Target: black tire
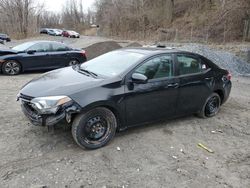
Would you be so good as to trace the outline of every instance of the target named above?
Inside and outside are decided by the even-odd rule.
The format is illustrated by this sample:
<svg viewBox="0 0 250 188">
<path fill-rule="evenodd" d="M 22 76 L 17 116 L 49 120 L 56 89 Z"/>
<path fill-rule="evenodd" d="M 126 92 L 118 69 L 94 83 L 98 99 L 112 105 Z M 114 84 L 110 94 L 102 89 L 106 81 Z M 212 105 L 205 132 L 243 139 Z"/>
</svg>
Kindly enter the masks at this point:
<svg viewBox="0 0 250 188">
<path fill-rule="evenodd" d="M 218 114 L 218 113 L 220 109 L 221 104 L 221 100 L 220 96 L 216 93 L 214 93 L 210 95 L 206 101 L 206 102 L 203 107 L 201 111 L 198 115 L 199 117 L 204 118 L 208 118 L 213 117 Z"/>
<path fill-rule="evenodd" d="M 2 70 L 3 74 L 10 75 L 16 75 L 20 74 L 21 70 L 21 66 L 19 62 L 12 60 L 8 60 L 10 61 L 6 61 L 2 66 Z"/>
<path fill-rule="evenodd" d="M 71 59 L 68 64 L 68 66 L 72 66 L 79 65 L 81 63 L 76 59 Z"/>
<path fill-rule="evenodd" d="M 83 114 L 79 114 L 74 120 L 72 126 L 72 134 L 74 139 L 78 145 L 82 148 L 92 149 L 96 149 L 102 147 L 108 143 L 114 136 L 116 132 L 117 126 L 117 121 L 115 115 L 108 109 L 103 107 L 99 107 L 94 109 L 93 109 Z"/>
</svg>

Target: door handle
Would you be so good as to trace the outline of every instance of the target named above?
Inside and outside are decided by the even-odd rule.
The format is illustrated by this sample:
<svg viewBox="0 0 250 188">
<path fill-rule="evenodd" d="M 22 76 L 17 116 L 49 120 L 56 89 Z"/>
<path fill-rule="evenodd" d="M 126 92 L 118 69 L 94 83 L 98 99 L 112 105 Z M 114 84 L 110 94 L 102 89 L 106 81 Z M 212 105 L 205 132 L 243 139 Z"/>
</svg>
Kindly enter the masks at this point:
<svg viewBox="0 0 250 188">
<path fill-rule="evenodd" d="M 209 77 L 205 78 L 205 80 L 209 81 L 213 80 L 213 77 Z"/>
<path fill-rule="evenodd" d="M 179 83 L 172 83 L 167 85 L 169 86 L 167 87 L 176 88 L 179 86 Z"/>
</svg>

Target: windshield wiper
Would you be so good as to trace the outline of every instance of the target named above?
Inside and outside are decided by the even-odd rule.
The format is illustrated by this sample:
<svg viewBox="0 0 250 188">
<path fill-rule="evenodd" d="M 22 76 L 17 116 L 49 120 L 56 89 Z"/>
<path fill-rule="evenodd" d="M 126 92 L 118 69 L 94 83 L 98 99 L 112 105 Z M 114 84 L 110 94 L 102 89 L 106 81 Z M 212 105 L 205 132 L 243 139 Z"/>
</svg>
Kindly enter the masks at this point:
<svg viewBox="0 0 250 188">
<path fill-rule="evenodd" d="M 99 76 L 97 74 L 85 69 L 80 69 L 82 68 L 78 69 L 83 72 L 88 74 L 89 75 L 90 75 L 95 78 Z"/>
</svg>

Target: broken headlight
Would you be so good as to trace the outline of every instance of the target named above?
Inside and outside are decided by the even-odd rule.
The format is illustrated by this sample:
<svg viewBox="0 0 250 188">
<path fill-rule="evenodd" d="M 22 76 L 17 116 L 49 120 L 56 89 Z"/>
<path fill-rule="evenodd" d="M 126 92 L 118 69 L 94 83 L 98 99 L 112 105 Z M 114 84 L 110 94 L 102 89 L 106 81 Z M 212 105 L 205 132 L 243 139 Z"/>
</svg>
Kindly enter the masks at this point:
<svg viewBox="0 0 250 188">
<path fill-rule="evenodd" d="M 51 96 L 49 97 L 40 97 L 32 99 L 31 101 L 33 108 L 35 108 L 39 113 L 44 114 L 57 114 L 55 113 L 59 110 L 60 106 L 65 104 L 73 100 L 66 96 Z"/>
</svg>

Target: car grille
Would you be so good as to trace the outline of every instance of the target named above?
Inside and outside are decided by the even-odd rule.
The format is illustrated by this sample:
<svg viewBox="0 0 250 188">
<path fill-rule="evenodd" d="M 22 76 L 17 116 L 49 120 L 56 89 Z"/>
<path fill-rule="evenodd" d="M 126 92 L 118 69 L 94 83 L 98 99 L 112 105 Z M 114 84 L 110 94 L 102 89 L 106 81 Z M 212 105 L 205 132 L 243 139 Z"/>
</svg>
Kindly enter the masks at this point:
<svg viewBox="0 0 250 188">
<path fill-rule="evenodd" d="M 19 98 L 21 101 L 23 110 L 26 116 L 28 116 L 28 118 L 30 118 L 34 120 L 38 120 L 41 116 L 40 116 L 35 108 L 34 108 L 32 103 L 30 101 L 35 97 L 31 97 L 26 95 L 20 94 Z"/>
<path fill-rule="evenodd" d="M 35 98 L 33 97 L 22 94 L 21 93 L 19 97 L 22 101 L 26 101 L 29 102 L 33 99 Z"/>
</svg>

